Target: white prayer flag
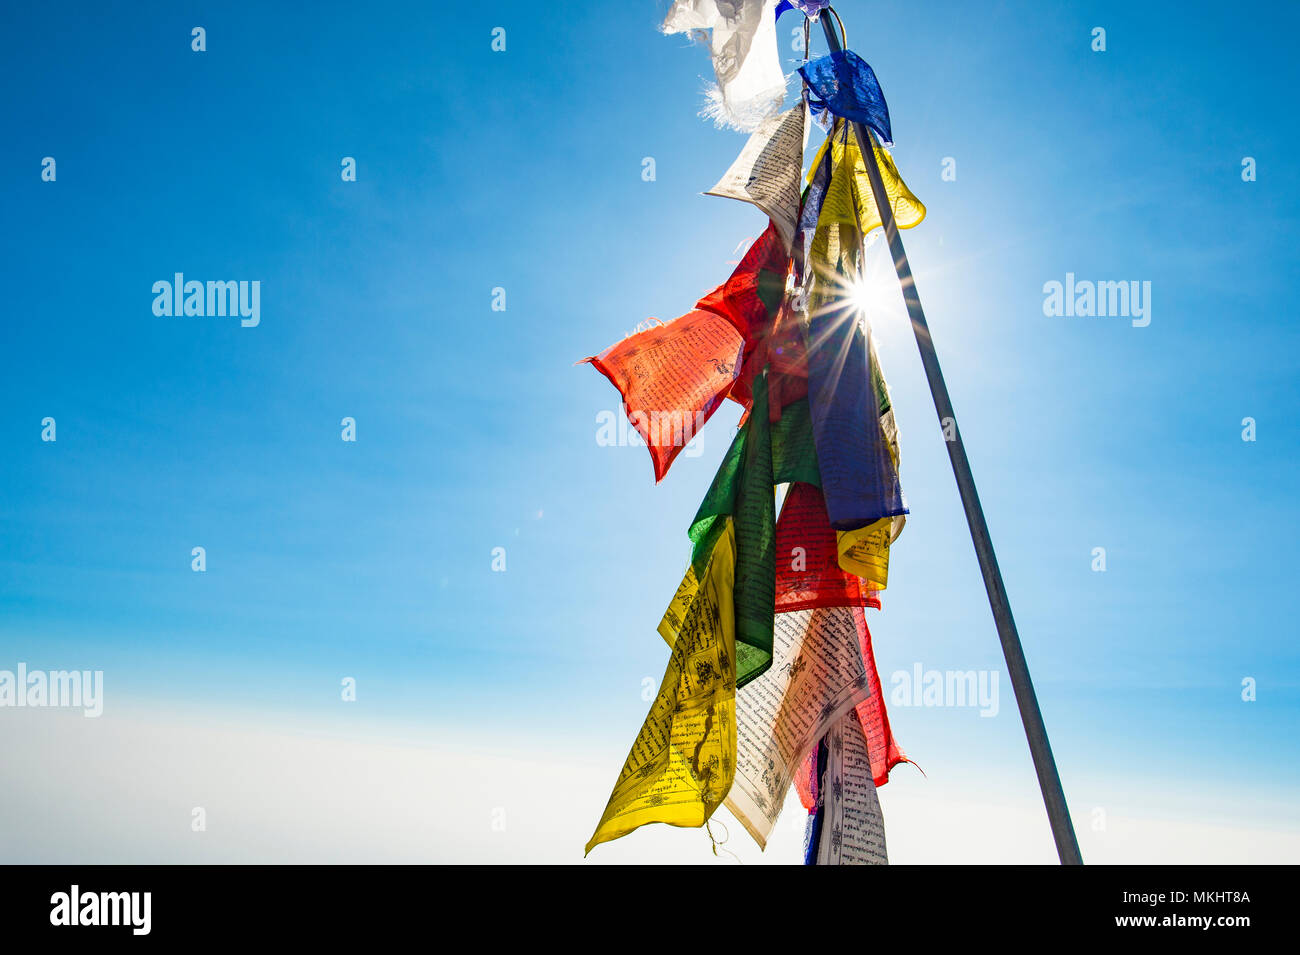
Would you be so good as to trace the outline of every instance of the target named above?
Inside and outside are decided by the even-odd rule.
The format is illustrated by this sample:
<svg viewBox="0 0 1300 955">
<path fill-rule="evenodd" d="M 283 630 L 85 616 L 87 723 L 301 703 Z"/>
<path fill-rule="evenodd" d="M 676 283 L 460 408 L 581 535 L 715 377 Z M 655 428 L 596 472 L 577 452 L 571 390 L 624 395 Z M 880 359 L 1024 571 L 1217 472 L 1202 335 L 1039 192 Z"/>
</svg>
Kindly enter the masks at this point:
<svg viewBox="0 0 1300 955">
<path fill-rule="evenodd" d="M 801 195 L 802 163 L 807 130 L 805 105 L 801 102 L 794 108 L 765 120 L 751 136 L 737 158 L 716 185 L 704 194 L 736 199 L 754 204 L 767 215 L 776 226 L 787 251 L 791 248 L 798 217 Z"/>
<path fill-rule="evenodd" d="M 710 102 L 702 113 L 719 124 L 746 131 L 753 131 L 767 118 L 780 110 L 786 94 L 786 79 L 780 64 L 776 36 L 776 10 L 779 0 L 676 0 L 660 28 L 667 34 L 711 30 L 710 47 L 718 87 L 708 93 Z"/>
</svg>

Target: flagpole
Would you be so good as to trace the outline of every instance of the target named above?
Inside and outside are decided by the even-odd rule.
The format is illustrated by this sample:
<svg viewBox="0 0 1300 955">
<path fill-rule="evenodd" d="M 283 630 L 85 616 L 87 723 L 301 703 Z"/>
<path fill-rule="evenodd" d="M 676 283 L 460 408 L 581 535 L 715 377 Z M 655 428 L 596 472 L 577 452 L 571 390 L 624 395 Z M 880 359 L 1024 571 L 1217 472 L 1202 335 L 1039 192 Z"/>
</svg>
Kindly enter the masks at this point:
<svg viewBox="0 0 1300 955">
<path fill-rule="evenodd" d="M 1061 863 L 1066 866 L 1083 864 L 1062 786 L 979 498 L 931 335 L 875 155 L 876 138 L 872 129 L 854 121 L 852 124 L 892 256 L 938 417 L 944 431 L 948 452 L 985 585 Z M 820 18 L 831 53 L 842 50 L 841 42 L 827 15 Z"/>
</svg>

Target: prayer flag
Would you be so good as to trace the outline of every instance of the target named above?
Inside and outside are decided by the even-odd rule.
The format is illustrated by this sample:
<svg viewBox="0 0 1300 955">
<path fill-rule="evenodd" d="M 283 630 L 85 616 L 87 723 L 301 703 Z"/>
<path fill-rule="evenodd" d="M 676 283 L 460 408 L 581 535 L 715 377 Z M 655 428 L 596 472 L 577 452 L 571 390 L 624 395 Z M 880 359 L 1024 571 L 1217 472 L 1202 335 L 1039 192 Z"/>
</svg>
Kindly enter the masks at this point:
<svg viewBox="0 0 1300 955">
<path fill-rule="evenodd" d="M 735 695 L 735 639 L 731 584 L 734 575 L 735 539 L 727 519 L 672 646 L 671 655 L 659 692 L 623 767 L 601 819 L 585 850 L 622 836 L 654 821 L 685 827 L 703 826 L 731 788 L 736 756 Z"/>
<path fill-rule="evenodd" d="M 880 602 L 875 592 L 881 585 L 874 583 L 884 574 L 853 574 L 844 569 L 835 531 L 830 527 L 821 490 L 812 484 L 799 482 L 791 485 L 783 504 L 776 528 L 776 608 L 777 612 L 826 607 L 868 606 L 880 609 Z"/>
<path fill-rule="evenodd" d="M 825 739 L 825 756 L 817 789 L 817 813 L 809 825 L 807 862 L 818 865 L 888 865 L 882 812 L 871 772 L 871 762 L 856 712 L 851 710 L 834 724 Z"/>
<path fill-rule="evenodd" d="M 809 310 L 808 392 L 822 487 L 831 526 L 837 530 L 856 530 L 906 512 L 899 479 L 881 427 L 878 398 L 869 376 L 867 340 L 852 306 Z"/>
<path fill-rule="evenodd" d="M 825 109 L 838 117 L 870 126 L 878 133 L 884 145 L 893 145 L 888 109 L 881 88 L 872 68 L 856 54 L 848 50 L 841 50 L 807 63 L 799 68 L 813 95 L 810 104 L 813 109 Z"/>
<path fill-rule="evenodd" d="M 816 228 L 820 240 L 822 230 L 835 225 L 844 227 L 839 245 L 855 247 L 874 229 L 883 226 L 863 157 L 856 137 L 847 123 L 838 121 L 814 159 L 810 174 L 810 182 L 829 157 L 829 167 L 834 170 L 817 211 Z M 902 179 L 888 151 L 878 145 L 873 147 L 885 191 L 898 228 L 905 229 L 918 225 L 925 218 L 926 208 Z M 825 255 L 833 262 L 834 254 L 828 251 Z"/>
<path fill-rule="evenodd" d="M 737 653 L 737 686 L 743 686 L 770 666 L 775 605 L 775 485 L 800 481 L 816 484 L 819 480 L 807 399 L 791 404 L 778 422 L 769 421 L 766 375 L 755 378 L 752 411 L 730 446 L 688 532 L 693 548 L 691 560 L 698 578 L 727 516 L 733 517 L 736 546 L 735 602 Z"/>
<path fill-rule="evenodd" d="M 768 216 L 780 235 L 786 252 L 790 250 L 799 209 L 803 154 L 807 136 L 806 107 L 801 101 L 797 106 L 779 115 L 767 118 L 750 137 L 740 154 L 716 185 L 704 194 L 736 199 L 754 204 Z"/>
<path fill-rule="evenodd" d="M 864 611 L 860 608 L 852 608 L 854 623 L 857 630 L 863 663 L 867 679 L 867 694 L 855 707 L 858 718 L 858 724 L 865 739 L 871 760 L 871 775 L 876 786 L 884 785 L 888 780 L 893 767 L 901 762 L 910 762 L 893 737 Z M 815 805 L 813 760 L 815 756 L 810 756 L 795 775 L 796 788 L 803 806 L 811 810 Z"/>
<path fill-rule="evenodd" d="M 738 757 L 735 779 L 726 806 L 763 848 L 783 806 L 793 776 L 803 758 L 837 721 L 866 697 L 869 688 L 852 611 L 844 606 L 776 614 L 773 667 L 737 692 Z"/>
<path fill-rule="evenodd" d="M 846 50 L 804 64 L 802 102 L 781 113 L 786 88 L 776 44 L 776 17 L 793 8 L 815 18 L 828 4 L 823 0 L 675 0 L 662 26 L 664 33 L 711 33 L 709 40 L 717 81 L 704 114 L 752 134 L 720 180 L 706 193 L 754 204 L 770 221 L 727 279 L 678 320 L 633 334 L 588 360 L 618 388 L 628 417 L 649 447 L 657 481 L 726 397 L 744 406 L 741 423 L 688 530 L 692 559 L 657 628 L 671 651 L 666 673 L 586 851 L 650 822 L 701 827 L 723 801 L 763 847 L 793 782 L 810 815 L 805 856 L 810 864 L 887 863 L 877 787 L 905 757 L 893 738 L 865 614 L 888 583 L 890 551 L 908 513 L 899 478 L 899 442 L 892 402 L 867 321 L 856 302 L 866 238 L 883 220 L 852 122 L 867 124 L 884 196 L 900 229 L 921 223 L 927 210 L 902 180 L 885 146 L 893 143 L 888 107 L 871 65 Z M 812 162 L 803 195 L 798 187 L 811 111 L 831 132 Z"/>
<path fill-rule="evenodd" d="M 730 322 L 714 312 L 697 309 L 672 321 L 633 334 L 595 356 L 581 360 L 590 363 L 619 390 L 626 416 L 646 443 L 651 456 L 656 482 L 662 480 L 674 460 L 721 404 L 739 372 L 743 340 Z"/>
<path fill-rule="evenodd" d="M 784 293 L 789 263 L 789 253 L 783 248 L 779 231 L 770 221 L 768 227 L 750 246 L 727 281 L 697 302 L 696 309 L 711 311 L 727 319 L 745 339 L 747 353 L 777 311 Z"/>
<path fill-rule="evenodd" d="M 774 604 L 774 567 L 775 519 L 772 432 L 767 409 L 765 379 L 761 376 L 755 379 L 752 412 L 733 442 L 687 534 L 694 544 L 692 561 L 698 577 L 715 538 L 730 517 L 734 518 L 735 549 L 736 553 L 734 594 L 737 686 L 742 686 L 765 670 L 771 663 Z"/>
<path fill-rule="evenodd" d="M 767 117 L 780 110 L 786 94 L 786 79 L 781 67 L 776 39 L 776 8 L 779 0 L 676 0 L 660 28 L 666 34 L 711 30 L 710 47 L 717 84 L 708 93 L 708 102 L 702 113 L 716 123 L 747 131 L 753 130 Z"/>
</svg>

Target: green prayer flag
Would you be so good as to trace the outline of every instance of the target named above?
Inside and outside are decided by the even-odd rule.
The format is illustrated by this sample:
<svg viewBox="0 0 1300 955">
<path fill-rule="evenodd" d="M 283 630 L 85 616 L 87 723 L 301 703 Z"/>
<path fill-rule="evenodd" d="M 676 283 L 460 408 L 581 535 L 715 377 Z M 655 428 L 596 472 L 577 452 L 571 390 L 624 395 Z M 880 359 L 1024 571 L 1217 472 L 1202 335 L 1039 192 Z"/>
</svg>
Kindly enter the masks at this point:
<svg viewBox="0 0 1300 955">
<path fill-rule="evenodd" d="M 771 664 L 775 602 L 775 511 L 774 490 L 775 484 L 801 482 L 820 486 L 808 401 L 804 398 L 786 407 L 779 422 L 769 422 L 766 375 L 756 375 L 753 387 L 753 401 L 747 420 L 731 444 L 687 534 L 692 542 L 692 563 L 697 575 L 702 574 L 727 516 L 732 516 L 736 539 L 734 602 L 736 620 L 737 686 L 762 674 Z"/>
</svg>

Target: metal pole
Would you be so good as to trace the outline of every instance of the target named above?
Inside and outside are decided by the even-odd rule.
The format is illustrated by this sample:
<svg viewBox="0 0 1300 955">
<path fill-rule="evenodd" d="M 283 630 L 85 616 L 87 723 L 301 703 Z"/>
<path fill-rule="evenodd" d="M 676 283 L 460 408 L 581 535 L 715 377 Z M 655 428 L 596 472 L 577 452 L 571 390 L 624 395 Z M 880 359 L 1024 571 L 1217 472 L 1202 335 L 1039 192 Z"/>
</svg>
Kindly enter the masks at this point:
<svg viewBox="0 0 1300 955">
<path fill-rule="evenodd" d="M 894 263 L 938 417 L 945 434 L 945 441 L 987 592 L 1061 863 L 1081 866 L 1082 859 L 1050 745 L 970 467 L 932 339 L 875 155 L 876 139 L 874 131 L 855 121 L 852 125 L 863 159 Z M 821 20 L 830 50 L 836 53 L 843 48 L 829 17 L 822 15 Z"/>
</svg>

